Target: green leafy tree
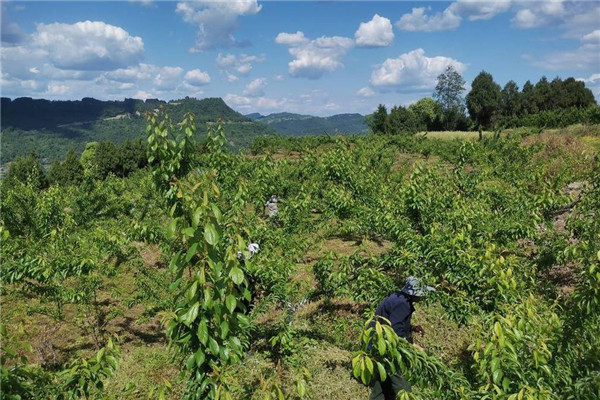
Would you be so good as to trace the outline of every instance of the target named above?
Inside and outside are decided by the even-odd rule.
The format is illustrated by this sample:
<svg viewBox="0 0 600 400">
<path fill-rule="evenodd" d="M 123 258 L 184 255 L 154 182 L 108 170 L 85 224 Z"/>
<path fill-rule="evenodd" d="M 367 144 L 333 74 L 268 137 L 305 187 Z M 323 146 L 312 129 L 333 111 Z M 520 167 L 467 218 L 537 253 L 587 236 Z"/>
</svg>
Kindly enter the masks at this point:
<svg viewBox="0 0 600 400">
<path fill-rule="evenodd" d="M 95 150 L 94 157 L 94 163 L 96 170 L 97 178 L 104 179 L 111 173 L 116 174 L 119 169 L 119 163 L 120 159 L 118 150 L 115 144 L 111 142 L 99 142 Z"/>
<path fill-rule="evenodd" d="M 11 163 L 6 178 L 6 182 L 17 181 L 28 184 L 37 189 L 45 189 L 48 185 L 48 180 L 45 173 L 38 156 L 35 152 L 33 152 L 26 156 L 18 157 L 15 161 Z"/>
<path fill-rule="evenodd" d="M 377 109 L 372 115 L 369 125 L 373 133 L 385 133 L 385 128 L 386 120 L 388 116 L 388 112 L 384 104 L 380 104 Z"/>
<path fill-rule="evenodd" d="M 437 79 L 437 84 L 433 96 L 434 99 L 440 104 L 443 116 L 442 123 L 442 128 L 447 130 L 462 129 L 466 129 L 468 123 L 465 116 L 465 103 L 462 94 L 465 89 L 465 81 L 457 70 L 451 65 L 447 67 L 444 73 L 440 74 Z"/>
<path fill-rule="evenodd" d="M 524 84 L 521 96 L 522 109 L 521 110 L 522 114 L 534 114 L 538 112 L 538 108 L 534 96 L 534 85 L 528 80 Z"/>
<path fill-rule="evenodd" d="M 426 97 L 409 106 L 409 111 L 413 112 L 417 119 L 419 127 L 419 130 L 432 130 L 435 128 L 435 124 L 440 120 L 442 116 L 442 112 L 440 104 L 431 98 L 430 97 Z"/>
<path fill-rule="evenodd" d="M 511 80 L 504 87 L 501 92 L 500 101 L 500 114 L 504 117 L 508 118 L 515 117 L 521 113 L 521 97 L 518 86 L 515 82 Z"/>
<path fill-rule="evenodd" d="M 407 134 L 414 134 L 419 131 L 419 124 L 417 116 L 410 110 L 402 106 L 394 106 L 386 120 L 385 130 L 386 134 L 390 135 Z"/>
<path fill-rule="evenodd" d="M 84 173 L 94 175 L 96 167 L 95 166 L 95 156 L 96 150 L 98 146 L 98 142 L 88 142 L 85 147 L 85 148 L 80 157 L 80 162 L 84 170 Z"/>
<path fill-rule="evenodd" d="M 65 161 L 61 163 L 57 159 L 52 165 L 49 171 L 49 177 L 51 182 L 61 185 L 67 185 L 78 184 L 82 182 L 84 175 L 84 171 L 82 166 L 73 149 L 71 148 L 67 154 Z"/>
<path fill-rule="evenodd" d="M 488 128 L 492 125 L 493 119 L 498 111 L 500 102 L 500 86 L 494 82 L 492 75 L 483 70 L 474 80 L 472 84 L 472 88 L 466 98 L 467 106 L 470 115 L 476 122 L 480 128 Z"/>
</svg>

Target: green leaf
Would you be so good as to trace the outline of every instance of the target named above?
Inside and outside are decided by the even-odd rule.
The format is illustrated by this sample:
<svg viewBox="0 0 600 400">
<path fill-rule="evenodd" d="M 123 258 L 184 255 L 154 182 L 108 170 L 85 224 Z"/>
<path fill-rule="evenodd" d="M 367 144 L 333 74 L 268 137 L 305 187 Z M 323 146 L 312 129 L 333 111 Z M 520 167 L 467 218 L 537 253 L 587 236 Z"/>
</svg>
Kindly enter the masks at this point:
<svg viewBox="0 0 600 400">
<path fill-rule="evenodd" d="M 228 295 L 226 298 L 226 306 L 230 313 L 234 313 L 233 312 L 235 309 L 237 302 L 234 296 L 232 295 Z"/>
<path fill-rule="evenodd" d="M 186 254 L 185 261 L 188 262 L 191 260 L 195 253 L 198 246 L 198 242 L 194 242 L 189 248 Z"/>
<path fill-rule="evenodd" d="M 213 337 L 209 338 L 209 348 L 212 354 L 214 355 L 218 355 L 219 353 L 219 346 L 217 342 Z"/>
<path fill-rule="evenodd" d="M 361 367 L 360 358 L 361 356 L 359 355 L 355 357 L 354 357 L 352 361 L 353 367 L 353 376 L 358 380 L 361 374 L 360 365 Z"/>
<path fill-rule="evenodd" d="M 202 349 L 198 349 L 195 354 L 194 356 L 196 365 L 199 366 L 201 366 L 204 362 L 206 357 Z"/>
<path fill-rule="evenodd" d="M 195 233 L 195 229 L 192 227 L 188 227 L 190 228 L 183 229 L 182 232 L 185 236 L 192 237 L 193 237 Z"/>
<path fill-rule="evenodd" d="M 212 223 L 208 222 L 204 227 L 204 235 L 205 239 L 210 245 L 215 246 L 218 242 L 220 238 L 218 233 L 215 227 Z"/>
<path fill-rule="evenodd" d="M 168 239 L 172 239 L 175 235 L 177 224 L 177 219 L 172 219 L 168 226 L 167 225 L 166 236 Z"/>
<path fill-rule="evenodd" d="M 379 362 L 377 362 L 377 367 L 380 379 L 382 382 L 386 380 L 387 378 L 387 374 L 385 369 L 383 365 Z"/>
<path fill-rule="evenodd" d="M 370 357 L 365 357 L 365 362 L 367 370 L 368 370 L 371 375 L 374 373 L 374 367 L 373 362 Z"/>
<path fill-rule="evenodd" d="M 186 313 L 182 318 L 182 322 L 188 326 L 190 326 L 193 321 L 197 318 L 200 305 L 197 301 Z"/>
<path fill-rule="evenodd" d="M 242 283 L 244 279 L 244 274 L 242 270 L 238 267 L 236 266 L 231 269 L 231 270 L 229 274 L 230 277 L 234 283 L 238 285 Z"/>
<path fill-rule="evenodd" d="M 227 321 L 223 321 L 220 326 L 221 332 L 221 339 L 225 339 L 226 338 L 228 333 L 229 333 L 229 324 Z"/>
<path fill-rule="evenodd" d="M 380 355 L 384 355 L 385 353 L 386 347 L 385 342 L 382 336 L 379 336 L 378 339 L 378 350 Z"/>
<path fill-rule="evenodd" d="M 190 370 L 194 367 L 195 361 L 195 355 L 193 354 L 189 356 L 186 363 L 186 367 L 189 371 Z"/>
<path fill-rule="evenodd" d="M 208 332 L 207 321 L 203 319 L 199 324 L 198 326 L 197 333 L 198 340 L 205 346 L 208 341 L 208 337 L 209 339 Z"/>
</svg>

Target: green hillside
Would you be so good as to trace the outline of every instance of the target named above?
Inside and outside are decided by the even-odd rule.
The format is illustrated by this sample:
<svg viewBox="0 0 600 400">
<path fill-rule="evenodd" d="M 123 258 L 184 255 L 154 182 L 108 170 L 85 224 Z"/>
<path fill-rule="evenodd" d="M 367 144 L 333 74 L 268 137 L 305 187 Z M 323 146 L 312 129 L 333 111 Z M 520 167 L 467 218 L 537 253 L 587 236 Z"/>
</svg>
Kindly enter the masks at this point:
<svg viewBox="0 0 600 400">
<path fill-rule="evenodd" d="M 51 163 L 54 158 L 63 158 L 69 148 L 73 147 L 78 154 L 83 150 L 86 143 L 93 141 L 111 141 L 117 144 L 144 136 L 146 124 L 145 113 L 161 106 L 165 107 L 175 121 L 181 120 L 185 113 L 192 112 L 196 117 L 199 138 L 203 138 L 206 130 L 205 124 L 215 121 L 220 118 L 224 120 L 227 126 L 229 145 L 233 150 L 248 146 L 257 135 L 271 135 L 276 134 L 274 129 L 260 122 L 252 120 L 233 110 L 220 98 L 208 98 L 200 100 L 188 97 L 184 99 L 167 102 L 154 99 L 145 100 L 127 99 L 120 101 L 104 101 L 88 98 L 77 101 L 53 101 L 40 99 L 20 98 L 13 100 L 2 97 L 2 165 L 20 156 L 36 150 L 45 164 Z"/>
<path fill-rule="evenodd" d="M 317 117 L 308 115 L 296 114 L 284 112 L 272 114 L 265 116 L 256 113 L 245 115 L 248 117 L 265 124 L 271 127 L 281 134 L 295 136 L 327 134 L 358 134 L 365 133 L 368 129 L 364 116 L 357 114 L 340 114 L 328 117 Z"/>
</svg>

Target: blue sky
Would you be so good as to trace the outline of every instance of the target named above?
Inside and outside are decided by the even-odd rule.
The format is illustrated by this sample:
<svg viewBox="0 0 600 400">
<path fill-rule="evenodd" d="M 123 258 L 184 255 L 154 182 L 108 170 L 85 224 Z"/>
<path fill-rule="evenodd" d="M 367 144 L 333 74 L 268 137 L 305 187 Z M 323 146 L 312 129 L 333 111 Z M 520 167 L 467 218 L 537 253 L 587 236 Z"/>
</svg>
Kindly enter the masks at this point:
<svg viewBox="0 0 600 400">
<path fill-rule="evenodd" d="M 214 1 L 2 2 L 1 96 L 58 99 L 78 99 L 92 97 L 103 99 L 144 98 L 176 99 L 184 97 L 221 97 L 233 108 L 243 113 L 258 112 L 265 114 L 284 111 L 322 115 L 350 112 L 371 113 L 379 103 L 407 105 L 432 93 L 436 77 L 450 64 L 462 73 L 468 85 L 481 70 L 489 71 L 501 86 L 512 79 L 521 86 L 528 79 L 535 83 L 541 76 L 582 79 L 600 98 L 600 3 L 595 1 L 571 2 L 560 0 L 472 0 L 421 2 L 398 1 L 372 2 L 263 1 L 244 0 L 240 1 Z"/>
</svg>

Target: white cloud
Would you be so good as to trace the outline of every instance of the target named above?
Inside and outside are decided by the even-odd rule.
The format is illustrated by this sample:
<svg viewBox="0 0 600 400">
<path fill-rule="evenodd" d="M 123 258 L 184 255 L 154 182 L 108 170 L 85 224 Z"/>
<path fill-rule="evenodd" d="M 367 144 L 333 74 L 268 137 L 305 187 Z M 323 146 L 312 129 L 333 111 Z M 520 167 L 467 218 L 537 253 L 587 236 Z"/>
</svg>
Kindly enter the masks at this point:
<svg viewBox="0 0 600 400">
<path fill-rule="evenodd" d="M 264 88 L 268 81 L 264 78 L 257 78 L 246 85 L 244 90 L 242 95 L 252 97 L 257 97 L 264 96 Z"/>
<path fill-rule="evenodd" d="M 583 36 L 582 39 L 583 41 L 588 42 L 600 42 L 600 29 L 599 29 Z"/>
<path fill-rule="evenodd" d="M 596 74 L 592 74 L 589 78 L 577 78 L 577 80 L 582 81 L 585 83 L 596 84 L 600 84 L 600 73 L 594 73 Z"/>
<path fill-rule="evenodd" d="M 458 61 L 451 58 L 441 56 L 433 57 L 426 57 L 423 49 L 417 49 L 410 52 L 402 54 L 396 58 L 389 58 L 375 68 L 370 79 L 370 84 L 375 87 L 385 89 L 389 88 L 399 91 L 427 90 L 435 87 L 437 77 L 445 71 L 448 66 L 453 66 L 457 71 L 461 73 L 466 69 L 466 65 Z"/>
<path fill-rule="evenodd" d="M 566 12 L 563 2 L 563 0 L 544 0 L 546 1 L 534 2 L 525 2 L 520 5 L 524 8 L 519 9 L 511 21 L 514 26 L 521 29 L 529 29 L 545 25 L 554 20 L 564 17 Z"/>
<path fill-rule="evenodd" d="M 176 12 L 180 14 L 186 22 L 197 25 L 198 27 L 195 44 L 190 50 L 192 52 L 201 52 L 207 50 L 218 48 L 239 47 L 249 45 L 249 42 L 239 41 L 235 38 L 234 33 L 239 27 L 238 17 L 258 14 L 263 6 L 259 5 L 257 0 L 242 0 L 228 1 L 206 0 L 196 0 L 198 1 L 181 2 L 177 4 Z"/>
<path fill-rule="evenodd" d="M 513 1 L 509 0 L 491 0 L 486 1 L 482 0 L 459 0 L 448 7 L 454 12 L 454 13 L 466 18 L 471 21 L 482 20 L 488 20 L 501 13 L 508 11 Z"/>
<path fill-rule="evenodd" d="M 291 46 L 305 44 L 309 42 L 308 37 L 307 39 L 302 31 L 298 31 L 295 33 L 284 33 L 286 32 L 279 33 L 275 39 L 276 44 L 289 45 Z"/>
<path fill-rule="evenodd" d="M 404 14 L 399 21 L 396 22 L 396 27 L 401 30 L 410 31 L 422 31 L 427 32 L 456 29 L 462 21 L 462 17 L 458 15 L 449 7 L 442 12 L 429 16 L 425 12 L 431 8 L 419 7 L 417 8 L 413 8 L 411 14 Z"/>
<path fill-rule="evenodd" d="M 155 97 L 152 93 L 142 90 L 138 90 L 137 92 L 132 95 L 132 98 L 144 100 L 146 100 L 150 98 L 155 98 Z"/>
<path fill-rule="evenodd" d="M 54 83 L 50 83 L 48 86 L 48 94 L 52 95 L 53 96 L 61 96 L 67 94 L 69 91 L 69 86 L 62 84 Z"/>
<path fill-rule="evenodd" d="M 27 46 L 45 53 L 46 57 L 58 68 L 63 69 L 103 71 L 112 70 L 136 64 L 144 57 L 144 44 L 140 37 L 132 36 L 124 29 L 98 21 L 85 21 L 72 24 L 55 23 L 37 25 L 37 30 L 31 37 Z"/>
<path fill-rule="evenodd" d="M 207 84 L 211 82 L 211 79 L 208 73 L 197 69 L 188 71 L 185 75 L 185 82 L 193 86 L 202 86 Z"/>
<path fill-rule="evenodd" d="M 282 75 L 277 75 L 273 77 L 272 80 L 275 81 L 279 82 L 284 80 L 284 76 Z"/>
<path fill-rule="evenodd" d="M 394 38 L 391 21 L 387 18 L 375 14 L 371 21 L 361 23 L 355 34 L 356 45 L 362 47 L 382 47 L 391 45 Z"/>
<path fill-rule="evenodd" d="M 146 80 L 150 79 L 155 76 L 158 72 L 158 67 L 148 64 L 141 63 L 137 65 L 127 68 L 123 68 L 112 71 L 106 73 L 105 76 L 109 79 L 120 82 L 134 82 L 140 80 Z"/>
<path fill-rule="evenodd" d="M 216 60 L 216 64 L 218 69 L 227 74 L 227 80 L 230 82 L 236 81 L 238 78 L 236 74 L 246 76 L 251 72 L 254 63 L 259 63 L 265 61 L 265 54 L 259 55 L 261 56 L 244 54 L 237 56 L 233 54 L 226 54 L 218 53 Z"/>
<path fill-rule="evenodd" d="M 600 67 L 600 30 L 596 30 L 584 35 L 579 39 L 584 43 L 577 48 L 570 51 L 549 53 L 540 58 L 534 58 L 530 56 L 525 56 L 525 58 L 531 60 L 532 64 L 543 68 L 552 70 L 571 69 L 578 69 L 598 71 Z"/>
<path fill-rule="evenodd" d="M 356 92 L 356 96 L 357 95 L 361 97 L 372 97 L 376 94 L 375 93 L 371 88 L 367 87 L 363 87 Z"/>
<path fill-rule="evenodd" d="M 272 98 L 262 97 L 252 97 L 242 96 L 234 94 L 227 94 L 224 99 L 227 104 L 231 105 L 235 108 L 239 108 L 245 110 L 253 109 L 256 110 L 262 110 L 266 109 L 269 110 L 277 109 L 281 109 L 285 101 Z"/>
<path fill-rule="evenodd" d="M 158 73 L 155 77 L 153 81 L 154 87 L 159 90 L 171 90 L 177 87 L 181 83 L 181 79 L 184 71 L 181 67 L 161 67 Z"/>
<path fill-rule="evenodd" d="M 279 42 L 289 46 L 288 52 L 295 58 L 288 65 L 288 71 L 291 76 L 296 77 L 303 77 L 311 79 L 319 79 L 324 73 L 334 71 L 342 66 L 341 60 L 348 50 L 354 46 L 354 41 L 349 38 L 337 36 L 328 37 L 324 36 L 313 40 L 300 41 L 296 40 L 291 41 L 287 39 Z M 281 37 L 282 33 L 277 36 Z"/>
</svg>

